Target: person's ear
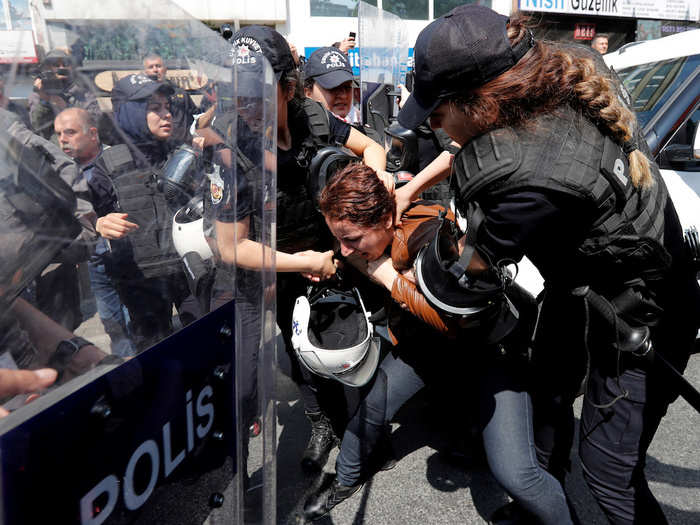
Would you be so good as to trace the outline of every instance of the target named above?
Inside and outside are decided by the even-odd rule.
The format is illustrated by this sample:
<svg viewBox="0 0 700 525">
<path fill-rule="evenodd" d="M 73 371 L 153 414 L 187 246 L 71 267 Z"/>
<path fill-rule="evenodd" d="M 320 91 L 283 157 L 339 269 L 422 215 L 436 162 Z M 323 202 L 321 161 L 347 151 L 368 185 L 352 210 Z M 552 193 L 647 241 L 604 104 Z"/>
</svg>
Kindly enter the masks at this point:
<svg viewBox="0 0 700 525">
<path fill-rule="evenodd" d="M 393 213 L 387 215 L 384 221 L 384 228 L 388 230 L 393 228 L 394 224 L 394 215 Z"/>
</svg>

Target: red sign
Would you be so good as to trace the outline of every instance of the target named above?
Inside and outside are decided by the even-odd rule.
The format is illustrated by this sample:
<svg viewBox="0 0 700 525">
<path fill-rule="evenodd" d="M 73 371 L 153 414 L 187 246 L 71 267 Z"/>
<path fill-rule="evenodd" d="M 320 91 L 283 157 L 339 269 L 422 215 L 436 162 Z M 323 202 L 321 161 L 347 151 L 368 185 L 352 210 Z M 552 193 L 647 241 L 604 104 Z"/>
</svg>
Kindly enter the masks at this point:
<svg viewBox="0 0 700 525">
<path fill-rule="evenodd" d="M 590 40 L 594 37 L 596 33 L 595 29 L 596 25 L 592 23 L 577 23 L 575 26 L 574 39 L 579 40 Z"/>
</svg>

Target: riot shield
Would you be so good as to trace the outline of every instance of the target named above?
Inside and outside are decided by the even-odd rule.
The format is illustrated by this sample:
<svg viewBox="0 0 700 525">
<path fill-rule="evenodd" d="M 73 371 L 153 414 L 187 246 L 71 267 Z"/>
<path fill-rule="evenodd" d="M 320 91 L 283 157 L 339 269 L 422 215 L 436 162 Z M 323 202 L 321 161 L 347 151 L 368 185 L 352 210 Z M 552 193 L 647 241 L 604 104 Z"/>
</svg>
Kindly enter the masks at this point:
<svg viewBox="0 0 700 525">
<path fill-rule="evenodd" d="M 392 123 L 398 111 L 396 103 L 396 88 L 399 83 L 404 83 L 408 65 L 408 56 L 409 42 L 404 22 L 397 16 L 364 2 L 360 2 L 358 11 L 359 23 L 360 67 L 363 124 L 377 130 L 384 137 L 384 129 Z"/>
<path fill-rule="evenodd" d="M 238 74 L 243 61 L 218 33 L 166 0 L 89 2 L 80 0 L 33 6 L 30 13 L 39 59 L 35 67 L 10 65 L 5 68 L 5 94 L 31 92 L 27 100 L 13 100 L 0 111 L 0 325 L 0 478 L 2 523 L 273 523 L 275 519 L 275 406 L 271 398 L 275 348 L 275 274 L 274 270 L 275 162 L 264 162 L 276 153 L 276 81 L 267 61 Z M 257 242 L 260 264 L 242 273 L 236 262 L 242 239 Z M 221 243 L 217 223 L 234 224 L 235 235 Z M 253 99 L 239 87 L 239 76 L 257 87 Z M 161 63 L 155 71 L 145 67 L 152 61 Z"/>
</svg>

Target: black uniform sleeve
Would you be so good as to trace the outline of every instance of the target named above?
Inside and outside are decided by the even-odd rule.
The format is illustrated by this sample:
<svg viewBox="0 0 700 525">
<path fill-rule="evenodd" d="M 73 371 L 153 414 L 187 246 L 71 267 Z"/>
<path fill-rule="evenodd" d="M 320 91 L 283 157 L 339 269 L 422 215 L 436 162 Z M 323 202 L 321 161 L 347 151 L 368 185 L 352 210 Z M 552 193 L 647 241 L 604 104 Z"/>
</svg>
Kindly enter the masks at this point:
<svg viewBox="0 0 700 525">
<path fill-rule="evenodd" d="M 338 144 L 345 145 L 348 139 L 351 131 L 351 126 L 338 118 L 329 111 L 326 112 L 329 120 L 329 142 L 331 145 Z"/>
<path fill-rule="evenodd" d="M 478 242 L 479 250 L 489 256 L 492 262 L 507 259 L 518 261 L 526 254 L 536 265 L 548 266 L 557 262 L 557 253 L 572 246 L 578 246 L 585 236 L 587 226 L 591 224 L 591 212 L 578 200 L 566 195 L 552 192 L 528 191 L 518 191 L 481 204 L 485 217 L 478 233 Z"/>
</svg>

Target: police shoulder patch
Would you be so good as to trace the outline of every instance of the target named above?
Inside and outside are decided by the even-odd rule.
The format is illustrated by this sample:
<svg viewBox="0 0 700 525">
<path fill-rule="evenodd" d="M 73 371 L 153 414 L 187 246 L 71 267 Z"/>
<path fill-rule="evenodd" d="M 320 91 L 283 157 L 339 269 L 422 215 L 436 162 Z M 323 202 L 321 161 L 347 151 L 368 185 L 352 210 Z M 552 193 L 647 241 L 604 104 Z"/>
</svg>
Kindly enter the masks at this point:
<svg viewBox="0 0 700 525">
<path fill-rule="evenodd" d="M 216 205 L 220 203 L 223 197 L 224 191 L 224 180 L 217 174 L 213 174 L 215 175 L 210 176 L 210 190 L 211 200 L 212 204 Z"/>
</svg>

